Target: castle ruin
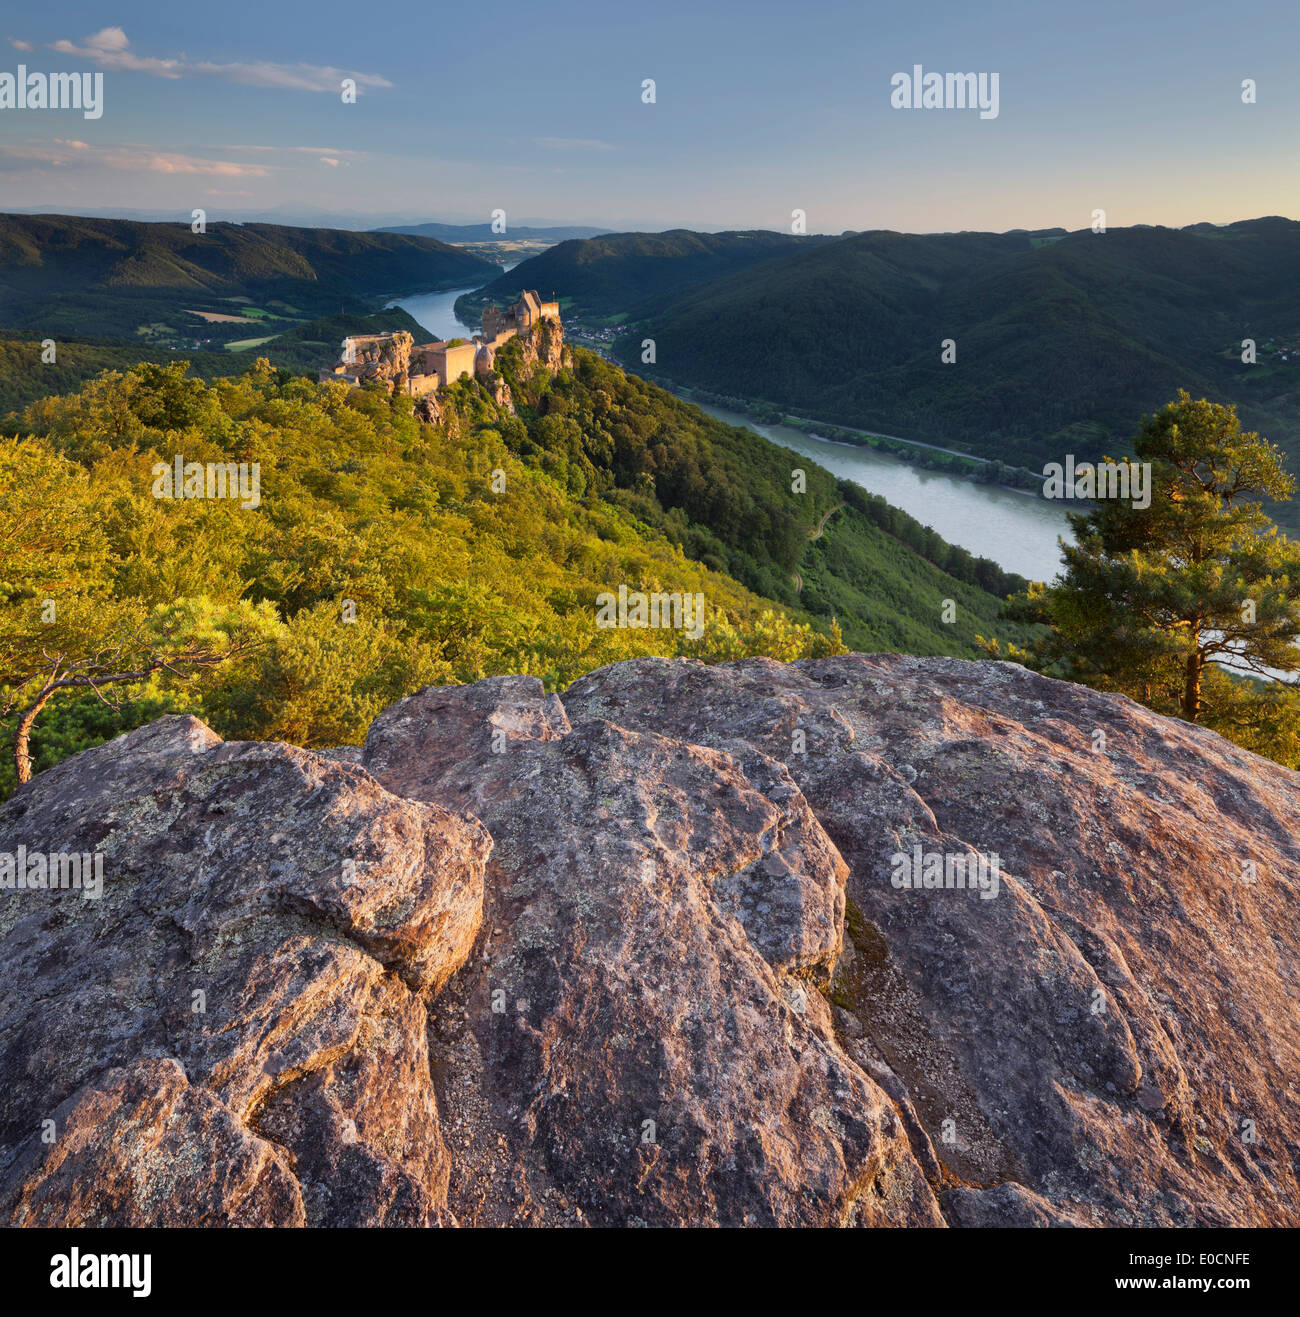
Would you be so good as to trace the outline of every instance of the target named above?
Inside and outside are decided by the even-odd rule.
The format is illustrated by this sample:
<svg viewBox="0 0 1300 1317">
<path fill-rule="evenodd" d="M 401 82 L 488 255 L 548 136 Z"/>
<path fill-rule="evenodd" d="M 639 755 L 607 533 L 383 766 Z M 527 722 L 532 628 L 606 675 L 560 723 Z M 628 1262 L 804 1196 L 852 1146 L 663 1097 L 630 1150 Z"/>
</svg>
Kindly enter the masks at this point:
<svg viewBox="0 0 1300 1317">
<path fill-rule="evenodd" d="M 338 381 L 354 387 L 376 380 L 387 381 L 390 390 L 420 397 L 449 385 L 462 378 L 487 377 L 495 368 L 495 351 L 516 334 L 529 332 L 544 320 L 551 320 L 562 335 L 559 301 L 542 301 L 535 290 L 524 290 L 517 303 L 503 311 L 489 305 L 482 314 L 482 333 L 469 341 L 457 338 L 417 345 L 408 331 L 352 336 L 342 340 L 340 357 L 333 367 L 319 371 L 319 382 Z"/>
</svg>

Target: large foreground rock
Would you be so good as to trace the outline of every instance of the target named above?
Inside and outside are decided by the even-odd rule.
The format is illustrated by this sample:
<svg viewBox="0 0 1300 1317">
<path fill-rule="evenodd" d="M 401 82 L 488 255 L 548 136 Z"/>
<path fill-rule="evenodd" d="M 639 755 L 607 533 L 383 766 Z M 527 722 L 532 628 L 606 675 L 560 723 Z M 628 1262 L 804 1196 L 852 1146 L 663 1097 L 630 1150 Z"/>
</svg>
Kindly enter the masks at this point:
<svg viewBox="0 0 1300 1317">
<path fill-rule="evenodd" d="M 1181 722 L 1007 665 L 852 655 L 795 665 L 639 660 L 596 671 L 557 697 L 522 677 L 422 691 L 384 711 L 360 752 L 318 755 L 281 745 L 225 744 L 194 719 L 165 719 L 43 773 L 0 810 L 0 852 L 100 851 L 105 891 L 0 892 L 0 1214 L 13 1224 L 707 1224 L 927 1226 L 1300 1224 L 1300 928 L 1300 777 Z M 985 887 L 896 886 L 902 856 L 985 859 Z"/>
<path fill-rule="evenodd" d="M 0 852 L 100 852 L 104 893 L 96 900 L 77 890 L 7 890 L 0 901 L 0 1214 L 14 1224 L 430 1224 L 445 1209 L 448 1168 L 430 1079 L 425 1002 L 465 960 L 479 926 L 489 837 L 477 823 L 387 793 L 363 770 L 284 745 L 224 744 L 197 720 L 173 716 L 64 762 L 18 793 L 0 813 Z"/>
<path fill-rule="evenodd" d="M 594 672 L 563 696 L 570 718 L 601 717 L 705 745 L 744 744 L 783 761 L 849 866 L 849 940 L 833 989 L 838 1027 L 850 1053 L 912 1106 L 954 1188 L 944 1202 L 951 1223 L 1189 1225 L 1300 1223 L 1300 776 L 1188 724 L 1160 717 L 1128 700 L 1040 677 L 1012 664 L 855 655 L 786 666 L 763 660 L 718 667 L 645 659 Z M 969 890 L 895 888 L 895 854 L 996 854 L 1003 874 L 996 897 Z"/>
<path fill-rule="evenodd" d="M 450 1200 L 461 1221 L 477 1224 L 576 1220 L 602 1224 L 718 1223 L 768 1225 L 938 1225 L 942 1219 L 892 1102 L 838 1047 L 822 995 L 841 947 L 844 864 L 781 763 L 739 746 L 736 756 L 595 719 L 571 727 L 560 704 L 531 679 L 507 678 L 420 693 L 388 709 L 371 728 L 363 761 L 391 791 L 473 812 L 494 837 L 480 955 L 459 976 L 434 1015 L 434 1051 L 444 1061 L 439 1095 L 452 1157 L 461 1167 Z"/>
</svg>

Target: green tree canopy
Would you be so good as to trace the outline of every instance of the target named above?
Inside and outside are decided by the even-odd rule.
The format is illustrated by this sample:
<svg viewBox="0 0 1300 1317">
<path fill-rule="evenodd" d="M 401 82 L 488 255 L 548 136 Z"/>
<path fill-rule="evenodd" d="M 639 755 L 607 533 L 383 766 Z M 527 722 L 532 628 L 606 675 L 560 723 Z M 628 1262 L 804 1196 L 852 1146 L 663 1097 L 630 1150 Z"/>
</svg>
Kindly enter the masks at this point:
<svg viewBox="0 0 1300 1317">
<path fill-rule="evenodd" d="M 1231 732 L 1254 712 L 1274 714 L 1293 694 L 1286 684 L 1271 688 L 1227 676 L 1225 668 L 1262 678 L 1298 667 L 1295 644 L 1300 632 L 1300 546 L 1281 534 L 1261 506 L 1260 499 L 1290 499 L 1296 484 L 1283 468 L 1281 451 L 1255 433 L 1243 432 L 1234 409 L 1182 393 L 1143 424 L 1135 442 L 1136 462 L 1150 464 L 1150 504 L 1138 507 L 1133 500 L 1107 499 L 1070 519 L 1078 543 L 1063 548 L 1065 571 L 1054 583 L 1013 601 L 1011 616 L 1046 623 L 1051 629 L 1026 655 L 1033 665 L 1101 688 L 1121 691 L 1154 708 Z"/>
</svg>

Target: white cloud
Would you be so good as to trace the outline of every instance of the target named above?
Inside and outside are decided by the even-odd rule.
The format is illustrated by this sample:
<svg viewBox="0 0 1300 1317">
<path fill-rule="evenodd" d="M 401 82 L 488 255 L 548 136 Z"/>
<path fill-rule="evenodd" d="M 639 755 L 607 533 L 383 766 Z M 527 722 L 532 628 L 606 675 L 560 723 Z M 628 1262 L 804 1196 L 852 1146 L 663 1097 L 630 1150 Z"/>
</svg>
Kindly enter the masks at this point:
<svg viewBox="0 0 1300 1317">
<path fill-rule="evenodd" d="M 267 152 L 292 154 L 297 153 L 318 156 L 327 155 L 341 160 L 362 155 L 359 151 L 328 145 L 305 146 L 293 145 L 237 144 L 239 145 L 222 145 L 209 148 L 215 150 L 234 152 Z"/>
<path fill-rule="evenodd" d="M 184 75 L 182 61 L 139 57 L 127 49 L 128 43 L 122 28 L 107 28 L 83 40 L 82 46 L 63 38 L 49 45 L 54 51 L 88 61 L 110 70 L 140 72 L 160 77 L 178 78 Z"/>
<path fill-rule="evenodd" d="M 10 42 L 13 47 L 21 51 L 30 51 L 34 49 L 32 43 L 18 39 L 10 38 Z"/>
<path fill-rule="evenodd" d="M 187 66 L 186 72 L 198 76 L 213 76 L 248 85 L 272 88 L 339 93 L 343 79 L 350 76 L 360 89 L 367 87 L 392 87 L 392 83 L 383 77 L 350 72 L 330 66 L 315 66 L 301 63 L 289 65 L 260 61 L 223 64 L 202 62 Z"/>
<path fill-rule="evenodd" d="M 123 142 L 93 145 L 83 140 L 55 137 L 0 144 L 0 168 L 9 172 L 40 167 L 85 169 L 98 168 L 122 172 L 201 175 L 223 178 L 267 178 L 300 168 L 300 162 L 344 169 L 365 153 L 329 146 L 220 145 L 203 147 L 204 155 L 166 150 L 145 142 Z M 255 162 L 218 158 L 225 153 L 254 153 Z M 276 162 L 266 153 L 283 153 L 284 159 Z"/>
<path fill-rule="evenodd" d="M 67 152 L 55 152 L 47 148 L 7 144 L 0 144 L 0 167 L 11 169 L 21 169 L 30 164 L 59 166 L 67 163 Z"/>
<path fill-rule="evenodd" d="M 75 139 L 53 139 L 47 144 L 0 144 L 0 160 L 46 165 L 58 168 L 68 166 L 105 168 L 117 171 L 231 177 L 266 178 L 274 172 L 273 167 L 210 159 L 183 153 L 158 151 L 151 148 L 127 145 L 94 147 Z"/>
<path fill-rule="evenodd" d="M 129 43 L 124 31 L 119 25 L 102 29 L 91 37 L 86 38 L 87 45 L 95 49 L 107 52 L 114 52 L 125 51 Z"/>
<path fill-rule="evenodd" d="M 100 163 L 114 169 L 138 170 L 174 174 L 194 174 L 230 177 L 268 177 L 272 171 L 268 167 L 224 161 L 213 161 L 177 153 L 156 153 L 145 155 L 109 151 L 101 158 Z"/>
<path fill-rule="evenodd" d="M 64 38 L 51 44 L 50 49 L 88 61 L 108 70 L 136 72 L 169 79 L 188 77 L 215 77 L 240 84 L 270 88 L 338 93 L 345 76 L 354 79 L 359 89 L 393 86 L 389 80 L 378 75 L 361 74 L 332 67 L 306 64 L 281 64 L 269 61 L 239 61 L 226 63 L 190 60 L 186 58 L 158 58 L 137 55 L 129 49 L 129 41 L 123 29 L 115 26 L 105 28 L 83 39 L 80 45 Z"/>
</svg>

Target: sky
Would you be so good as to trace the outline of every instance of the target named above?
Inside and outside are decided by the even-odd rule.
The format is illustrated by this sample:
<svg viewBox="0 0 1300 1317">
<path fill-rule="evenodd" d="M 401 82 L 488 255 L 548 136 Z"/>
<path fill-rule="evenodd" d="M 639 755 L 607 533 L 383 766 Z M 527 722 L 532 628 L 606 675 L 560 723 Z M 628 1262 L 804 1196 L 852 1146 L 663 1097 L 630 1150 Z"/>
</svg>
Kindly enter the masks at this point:
<svg viewBox="0 0 1300 1317">
<path fill-rule="evenodd" d="M 425 4 L 373 11 L 355 3 L 225 0 L 220 6 L 64 0 L 55 8 L 23 7 L 0 20 L 0 72 L 103 72 L 103 115 L 87 120 L 79 110 L 0 109 L 0 210 L 42 208 L 76 214 L 133 208 L 219 219 L 269 213 L 353 215 L 355 224 L 421 219 L 477 224 L 504 210 L 507 224 L 544 221 L 623 229 L 791 228 L 801 210 L 808 233 L 883 228 L 915 232 L 1089 226 L 1100 208 L 1108 225 L 1228 222 L 1271 213 L 1300 218 L 1300 3 L 1266 0 L 1244 6 L 1189 0 L 928 0 L 924 3 L 629 0 Z M 924 72 L 998 74 L 998 116 L 967 108 L 902 109 L 892 106 L 893 78 L 919 64 Z M 344 103 L 342 79 L 357 82 L 355 102 Z M 1255 103 L 1243 103 L 1243 79 L 1255 81 Z"/>
</svg>

